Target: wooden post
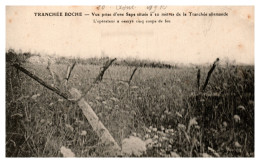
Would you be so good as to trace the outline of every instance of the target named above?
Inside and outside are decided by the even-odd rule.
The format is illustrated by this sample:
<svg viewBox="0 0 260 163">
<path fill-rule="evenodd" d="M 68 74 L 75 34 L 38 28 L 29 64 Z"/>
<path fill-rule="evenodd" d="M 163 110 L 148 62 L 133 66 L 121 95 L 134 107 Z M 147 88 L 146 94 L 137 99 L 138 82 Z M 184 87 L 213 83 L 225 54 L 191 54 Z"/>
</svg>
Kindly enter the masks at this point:
<svg viewBox="0 0 260 163">
<path fill-rule="evenodd" d="M 207 77 L 203 86 L 202 92 L 203 90 L 204 92 L 209 81 L 210 77 L 216 66 L 218 61 L 219 61 L 219 58 L 217 58 L 215 62 L 213 64 L 211 68 L 208 73 Z"/>
<path fill-rule="evenodd" d="M 117 143 L 109 132 L 100 120 L 91 107 L 84 99 L 85 98 L 81 98 L 78 102 L 78 105 L 82 111 L 84 115 L 85 116 L 92 127 L 93 129 L 101 140 L 101 142 L 111 148 L 111 151 L 117 153 L 121 151 L 121 149 L 118 145 Z M 72 97 L 76 99 L 80 98 L 82 96 L 80 92 L 77 89 L 73 88 L 69 90 L 69 91 Z"/>
</svg>

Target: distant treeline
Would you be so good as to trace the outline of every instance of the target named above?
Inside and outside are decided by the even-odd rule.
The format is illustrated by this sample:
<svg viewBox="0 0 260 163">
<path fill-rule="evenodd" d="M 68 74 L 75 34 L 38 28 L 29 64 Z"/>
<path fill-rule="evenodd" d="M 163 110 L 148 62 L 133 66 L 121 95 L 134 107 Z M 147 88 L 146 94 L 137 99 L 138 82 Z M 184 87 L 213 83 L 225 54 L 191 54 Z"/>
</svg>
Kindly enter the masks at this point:
<svg viewBox="0 0 260 163">
<path fill-rule="evenodd" d="M 117 59 L 113 64 L 113 65 L 118 66 L 131 66 L 136 67 L 134 66 L 140 67 L 159 68 L 169 68 L 167 69 L 177 68 L 177 65 L 166 64 L 166 63 L 158 61 L 144 60 L 136 59 L 132 58 L 129 58 L 125 59 Z M 56 65 L 57 64 L 66 64 L 70 62 L 71 63 L 75 61 L 79 64 L 86 65 L 102 65 L 112 58 L 106 57 L 102 57 L 82 58 L 63 57 L 55 56 L 50 56 L 50 58 L 55 58 Z M 32 57 L 38 57 L 40 58 L 45 57 L 38 54 L 34 54 L 30 52 L 17 52 L 13 49 L 9 49 L 6 53 L 6 61 L 8 62 L 12 61 L 23 63 L 27 61 Z"/>
<path fill-rule="evenodd" d="M 119 59 L 114 62 L 113 65 L 118 66 L 133 66 L 142 67 L 159 68 L 169 68 L 167 69 L 177 68 L 177 66 L 168 64 L 158 61 L 143 60 L 135 59 L 127 58 L 129 59 Z M 95 57 L 91 57 L 93 58 L 76 58 L 76 62 L 79 64 L 100 65 L 102 65 L 111 58 L 107 57 L 99 57 L 101 58 Z M 75 59 L 68 58 L 64 57 L 58 57 L 56 61 L 57 64 L 63 64 L 69 62 L 75 61 Z"/>
<path fill-rule="evenodd" d="M 9 63 L 15 63 L 13 62 L 20 63 L 24 63 L 30 58 L 34 56 L 40 57 L 40 54 L 33 54 L 29 52 L 23 52 L 25 53 L 19 52 L 17 52 L 13 49 L 9 49 L 6 53 L 6 62 Z"/>
</svg>

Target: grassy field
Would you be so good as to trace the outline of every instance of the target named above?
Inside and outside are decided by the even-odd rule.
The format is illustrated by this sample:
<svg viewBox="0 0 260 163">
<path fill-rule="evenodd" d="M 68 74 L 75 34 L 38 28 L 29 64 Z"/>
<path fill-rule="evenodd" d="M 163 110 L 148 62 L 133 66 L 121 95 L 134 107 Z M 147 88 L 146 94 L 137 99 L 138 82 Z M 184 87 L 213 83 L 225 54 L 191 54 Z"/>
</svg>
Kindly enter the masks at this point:
<svg viewBox="0 0 260 163">
<path fill-rule="evenodd" d="M 138 68 L 129 86 L 124 80 L 129 80 L 134 67 L 113 65 L 107 70 L 102 81 L 91 89 L 85 99 L 89 104 L 120 146 L 124 146 L 124 140 L 131 141 L 139 140 L 145 143 L 145 150 L 131 153 L 124 153 L 120 156 L 170 157 L 254 157 L 254 66 L 239 66 L 228 64 L 217 66 L 210 79 L 208 86 L 204 92 L 197 91 L 197 69 L 189 67 L 163 68 L 156 68 L 146 67 Z M 101 144 L 99 139 L 77 105 L 65 100 L 36 82 L 21 72 L 19 72 L 7 62 L 6 67 L 6 157 L 62 157 L 61 147 L 69 148 L 78 157 L 98 157 L 111 156 L 105 147 Z M 76 64 L 68 85 L 82 91 L 87 88 L 98 74 L 102 65 L 88 65 Z M 47 64 L 39 64 L 23 63 L 24 67 L 50 84 L 53 82 L 51 77 L 46 68 Z M 210 66 L 201 67 L 201 85 L 203 84 L 207 75 Z M 54 64 L 56 71 L 60 73 L 65 73 L 66 65 L 62 64 Z M 138 150 L 138 144 L 133 143 L 133 150 Z"/>
</svg>

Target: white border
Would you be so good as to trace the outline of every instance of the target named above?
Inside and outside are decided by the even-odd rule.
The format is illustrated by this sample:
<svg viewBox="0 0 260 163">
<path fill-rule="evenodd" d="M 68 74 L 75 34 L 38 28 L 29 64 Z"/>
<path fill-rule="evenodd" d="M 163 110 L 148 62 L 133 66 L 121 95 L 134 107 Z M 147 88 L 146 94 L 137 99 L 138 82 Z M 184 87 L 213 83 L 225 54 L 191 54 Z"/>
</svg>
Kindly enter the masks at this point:
<svg viewBox="0 0 260 163">
<path fill-rule="evenodd" d="M 191 6 L 210 5 L 225 6 L 223 5 L 237 6 L 241 6 L 246 5 L 255 6 L 255 94 L 256 94 L 255 101 L 255 158 L 246 158 L 240 159 L 232 158 L 232 160 L 224 159 L 202 159 L 198 158 L 192 159 L 183 158 L 179 159 L 164 159 L 152 158 L 154 159 L 147 158 L 137 159 L 133 158 L 129 159 L 101 159 L 92 158 L 76 159 L 49 159 L 46 161 L 59 161 L 66 162 L 77 161 L 92 162 L 96 161 L 123 162 L 149 161 L 156 162 L 160 161 L 167 162 L 179 161 L 180 162 L 186 161 L 213 162 L 231 161 L 238 162 L 245 162 L 250 161 L 254 162 L 258 161 L 259 155 L 259 149 L 258 151 L 259 143 L 259 118 L 258 120 L 259 113 L 258 109 L 260 105 L 259 104 L 259 85 L 256 84 L 260 82 L 259 77 L 259 67 L 257 63 L 260 63 L 259 52 L 259 30 L 256 30 L 260 28 L 258 20 L 259 20 L 259 11 L 260 7 L 257 0 L 179 0 L 174 1 L 166 0 L 162 1 L 148 0 L 130 0 L 126 1 L 120 0 L 111 0 L 107 1 L 103 0 L 83 1 L 75 0 L 61 0 L 63 1 L 51 0 L 40 1 L 34 0 L 0 0 L 0 20 L 1 24 L 0 29 L 0 43 L 1 41 L 0 48 L 1 53 L 0 58 L 0 73 L 1 77 L 0 82 L 0 88 L 2 91 L 0 95 L 1 105 L 0 113 L 1 117 L 0 122 L 1 126 L 0 139 L 0 156 L 1 162 L 19 162 L 24 161 L 28 162 L 33 162 L 37 161 L 44 162 L 47 160 L 45 159 L 15 159 L 5 158 L 5 34 L 5 6 L 8 5 L 24 6 L 29 5 L 29 6 L 40 5 L 58 5 L 56 6 L 65 5 L 129 5 L 180 5 L 178 6 L 186 5 Z"/>
<path fill-rule="evenodd" d="M 110 1 L 102 0 L 91 0 L 87 1 L 77 0 L 60 0 L 62 1 L 54 0 L 47 0 L 43 1 L 35 0 L 22 0 L 24 1 L 16 0 L 2 0 L 3 4 L 10 5 L 61 5 L 102 5 L 132 5 L 130 4 L 139 5 L 253 5 L 257 3 L 253 0 L 183 0 L 179 1 L 169 0 L 165 0 L 161 1 L 157 0 L 108 0 Z"/>
</svg>

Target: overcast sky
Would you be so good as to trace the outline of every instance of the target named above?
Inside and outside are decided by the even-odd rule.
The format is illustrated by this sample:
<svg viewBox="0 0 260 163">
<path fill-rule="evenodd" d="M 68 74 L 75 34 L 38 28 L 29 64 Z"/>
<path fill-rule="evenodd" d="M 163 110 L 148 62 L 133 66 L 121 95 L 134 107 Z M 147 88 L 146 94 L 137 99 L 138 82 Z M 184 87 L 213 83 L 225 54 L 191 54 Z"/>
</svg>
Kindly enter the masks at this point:
<svg viewBox="0 0 260 163">
<path fill-rule="evenodd" d="M 136 57 L 140 59 L 148 59 L 165 61 L 179 63 L 203 63 L 212 62 L 218 57 L 222 59 L 227 58 L 234 60 L 239 63 L 254 64 L 254 7 L 172 7 L 168 6 L 165 10 L 157 10 L 156 13 L 196 12 L 227 12 L 230 16 L 222 17 L 205 17 L 183 16 L 179 17 L 175 16 L 171 17 L 129 17 L 125 16 L 119 17 L 97 17 L 91 16 L 91 13 L 124 13 L 128 12 L 135 13 L 144 12 L 149 13 L 145 6 L 137 7 L 133 10 L 125 11 L 115 9 L 115 7 L 107 7 L 103 10 L 99 10 L 95 7 L 6 7 L 6 49 L 13 48 L 17 50 L 36 52 L 43 54 L 54 54 L 64 56 L 72 56 L 89 57 L 106 55 L 112 57 Z M 125 24 L 121 23 L 107 24 L 101 24 L 93 23 L 94 18 L 96 20 L 158 20 L 163 20 L 168 19 L 172 23 L 140 24 Z M 81 12 L 90 16 L 72 17 L 59 16 L 53 17 L 41 17 L 33 15 L 36 12 L 64 12 Z"/>
</svg>

